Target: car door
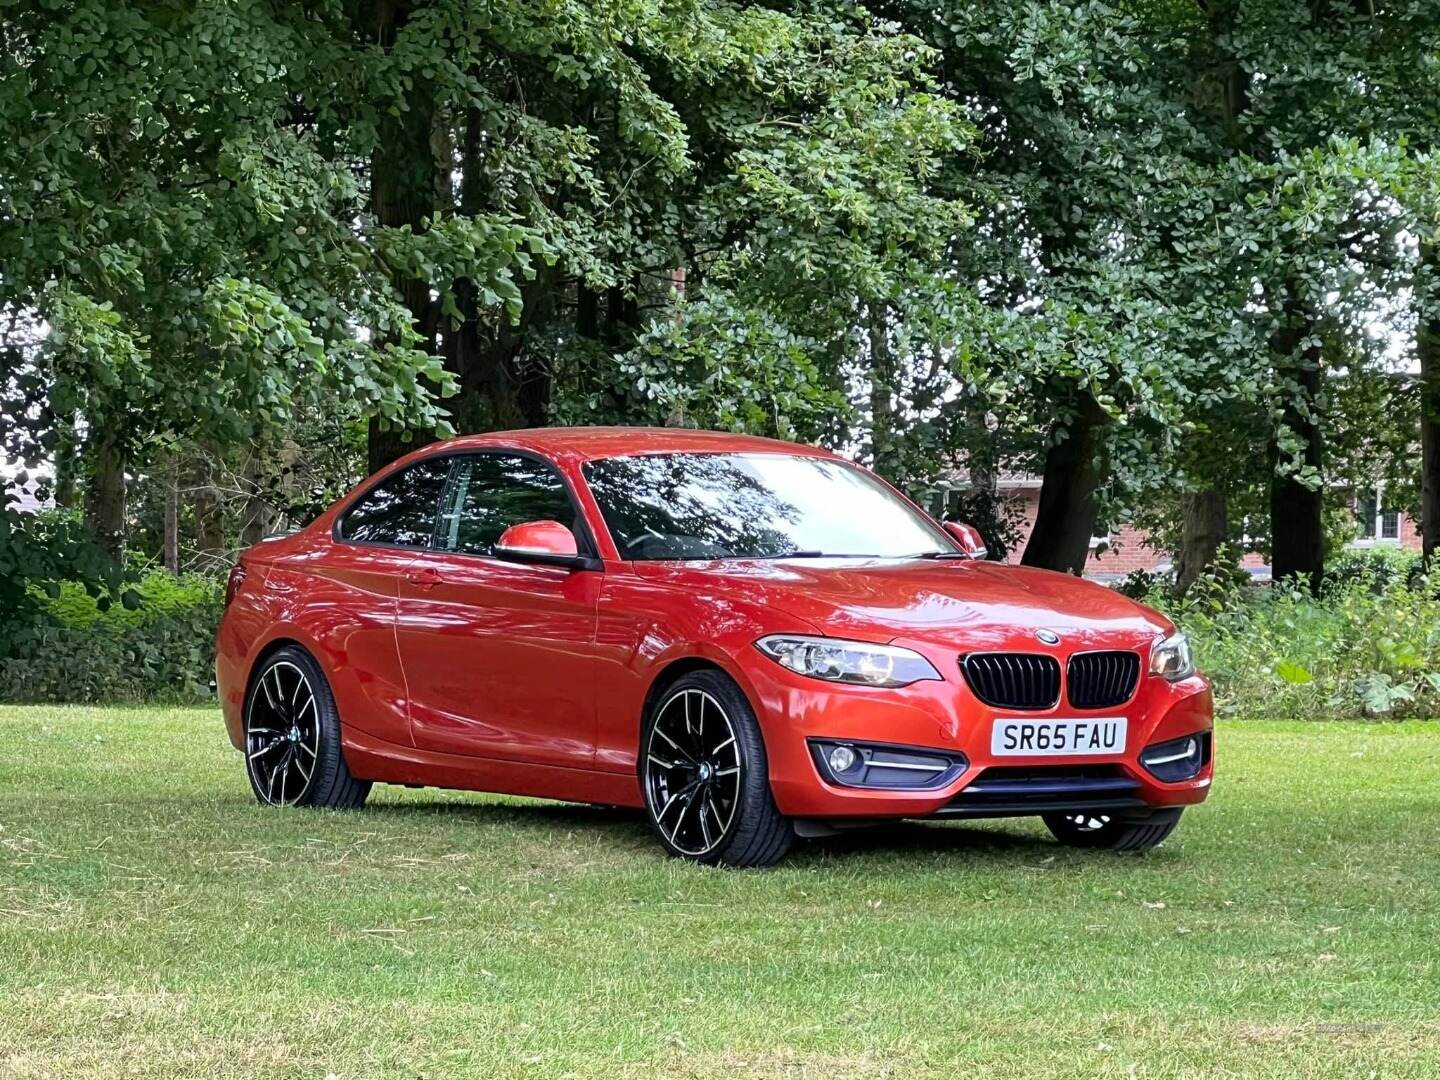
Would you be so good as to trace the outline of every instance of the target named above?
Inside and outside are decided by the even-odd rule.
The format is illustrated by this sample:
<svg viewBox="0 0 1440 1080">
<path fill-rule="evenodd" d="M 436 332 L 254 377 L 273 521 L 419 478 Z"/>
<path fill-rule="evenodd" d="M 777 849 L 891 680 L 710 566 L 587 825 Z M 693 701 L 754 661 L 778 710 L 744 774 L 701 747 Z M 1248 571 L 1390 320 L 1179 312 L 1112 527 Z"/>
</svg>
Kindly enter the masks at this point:
<svg viewBox="0 0 1440 1080">
<path fill-rule="evenodd" d="M 417 552 L 430 545 L 450 464 L 446 458 L 426 458 L 386 477 L 363 494 L 336 522 L 332 542 L 321 556 L 302 565 L 309 582 L 299 594 L 307 607 L 302 619 L 326 654 L 326 665 L 334 695 L 347 724 L 374 736 L 404 746 L 412 745 L 407 689 L 395 641 L 394 624 L 400 582 Z M 284 585 L 277 574 L 266 584 Z"/>
<path fill-rule="evenodd" d="M 550 518 L 571 526 L 583 553 L 591 543 L 565 481 L 548 461 L 510 450 L 456 455 L 451 469 L 433 547 L 416 558 L 401 580 L 396 624 L 397 642 L 409 690 L 411 731 L 418 748 L 454 754 L 584 768 L 592 766 L 595 740 L 594 670 L 597 604 L 601 573 L 508 562 L 493 557 L 494 544 L 508 526 Z"/>
</svg>

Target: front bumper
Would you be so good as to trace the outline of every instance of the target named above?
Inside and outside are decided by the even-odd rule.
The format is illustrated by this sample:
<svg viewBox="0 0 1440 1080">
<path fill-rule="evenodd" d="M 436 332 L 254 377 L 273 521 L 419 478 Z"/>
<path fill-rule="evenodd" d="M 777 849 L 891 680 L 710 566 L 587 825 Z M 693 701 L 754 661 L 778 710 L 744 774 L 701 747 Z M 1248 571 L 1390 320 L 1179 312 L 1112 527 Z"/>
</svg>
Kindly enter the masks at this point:
<svg viewBox="0 0 1440 1080">
<path fill-rule="evenodd" d="M 1101 756 L 992 756 L 989 746 L 993 720 L 1017 714 L 987 707 L 972 694 L 958 672 L 945 672 L 943 681 L 920 682 L 896 690 L 832 684 L 791 673 L 758 653 L 745 661 L 745 671 L 765 739 L 773 795 L 780 812 L 792 817 L 824 820 L 950 816 L 981 817 L 1016 816 L 1084 809 L 1123 812 L 1200 803 L 1207 797 L 1213 774 L 1213 707 L 1208 680 L 1198 675 L 1173 683 L 1145 674 L 1131 702 L 1117 709 L 1083 711 L 1060 705 L 1048 711 L 1025 714 L 1037 720 L 1124 715 L 1128 721 L 1124 752 Z M 969 767 L 940 787 L 904 791 L 842 786 L 827 779 L 811 748 L 817 742 L 849 741 L 936 750 L 963 755 Z M 1195 776 L 1175 783 L 1162 782 L 1139 762 L 1141 751 L 1154 744 L 1201 733 L 1206 736 L 1205 762 Z"/>
</svg>

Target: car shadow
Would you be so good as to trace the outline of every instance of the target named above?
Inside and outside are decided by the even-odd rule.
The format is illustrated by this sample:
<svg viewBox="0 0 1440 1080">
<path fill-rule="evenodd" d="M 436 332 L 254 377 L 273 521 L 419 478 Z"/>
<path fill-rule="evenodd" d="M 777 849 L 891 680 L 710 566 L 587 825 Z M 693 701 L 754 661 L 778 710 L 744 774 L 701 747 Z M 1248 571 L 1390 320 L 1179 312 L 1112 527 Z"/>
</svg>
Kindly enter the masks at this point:
<svg viewBox="0 0 1440 1080">
<path fill-rule="evenodd" d="M 863 855 L 935 856 L 941 855 L 988 857 L 1032 857 L 1038 852 L 1052 851 L 1057 846 L 1046 837 L 982 827 L 958 821 L 939 822 L 899 821 L 841 831 L 838 835 L 813 839 L 797 845 L 791 856 L 796 859 L 839 857 Z"/>
<path fill-rule="evenodd" d="M 366 805 L 365 814 L 381 814 L 395 818 L 441 816 L 458 820 L 467 820 L 479 825 L 550 829 L 559 828 L 633 830 L 642 834 L 649 831 L 642 810 L 625 807 L 547 802 L 521 803 L 457 802 L 437 800 L 429 801 L 410 799 L 402 802 L 375 801 Z"/>
<path fill-rule="evenodd" d="M 784 863 L 800 865 L 837 858 L 875 856 L 1031 858 L 1060 850 L 1048 836 L 1020 832 L 1016 821 L 1013 830 L 984 828 L 965 822 L 892 821 L 843 830 L 836 835 L 798 840 Z M 631 845 L 654 842 L 643 811 L 633 808 L 545 802 L 511 803 L 427 801 L 409 800 L 401 802 L 372 801 L 365 813 L 382 814 L 395 820 L 439 816 L 484 826 L 509 828 L 521 831 L 585 830 L 611 834 Z"/>
</svg>

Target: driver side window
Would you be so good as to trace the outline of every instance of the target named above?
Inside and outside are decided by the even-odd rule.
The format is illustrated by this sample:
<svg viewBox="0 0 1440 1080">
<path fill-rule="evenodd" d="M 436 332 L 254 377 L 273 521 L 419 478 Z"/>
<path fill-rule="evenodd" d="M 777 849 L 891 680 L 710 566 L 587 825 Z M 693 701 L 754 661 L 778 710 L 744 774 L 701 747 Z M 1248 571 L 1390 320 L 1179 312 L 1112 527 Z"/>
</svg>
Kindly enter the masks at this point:
<svg viewBox="0 0 1440 1080">
<path fill-rule="evenodd" d="M 576 513 L 563 481 L 548 464 L 520 454 L 468 454 L 457 458 L 441 511 L 437 546 L 444 550 L 489 556 L 503 532 L 512 525 L 539 520 L 557 520 L 578 533 Z"/>
</svg>

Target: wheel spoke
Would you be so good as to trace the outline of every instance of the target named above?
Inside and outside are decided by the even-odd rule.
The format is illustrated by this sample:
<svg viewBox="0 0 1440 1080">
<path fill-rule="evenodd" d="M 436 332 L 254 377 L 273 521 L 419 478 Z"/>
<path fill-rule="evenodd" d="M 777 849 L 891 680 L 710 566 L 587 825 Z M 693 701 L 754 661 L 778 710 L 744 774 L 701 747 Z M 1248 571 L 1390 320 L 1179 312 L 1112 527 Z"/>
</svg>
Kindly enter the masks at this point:
<svg viewBox="0 0 1440 1080">
<path fill-rule="evenodd" d="M 678 835 L 685 819 L 685 817 L 695 800 L 695 789 L 693 785 L 688 791 L 684 804 L 678 813 L 675 820 L 675 824 L 670 837 L 672 843 L 676 843 Z"/>
<path fill-rule="evenodd" d="M 665 804 L 655 816 L 657 823 L 661 823 L 671 807 L 680 797 L 680 793 L 677 792 L 670 795 Z"/>
<path fill-rule="evenodd" d="M 698 818 L 707 851 L 714 843 L 706 815 L 706 809 L 708 802 L 703 797 L 699 801 L 699 807 Z"/>
<path fill-rule="evenodd" d="M 694 763 L 693 757 L 657 726 L 654 730 L 656 735 L 660 737 L 678 753 L 679 753 L 692 763 Z"/>
</svg>

